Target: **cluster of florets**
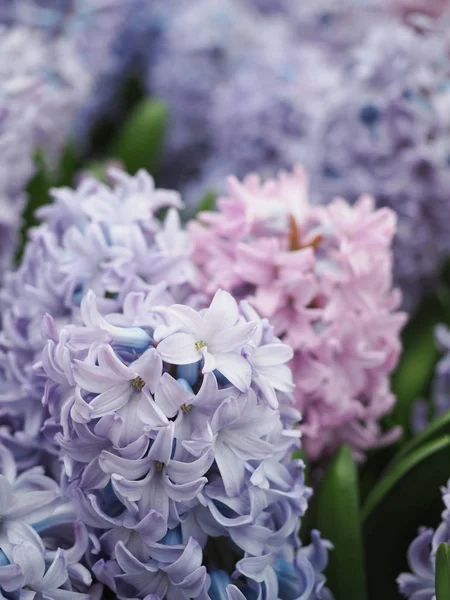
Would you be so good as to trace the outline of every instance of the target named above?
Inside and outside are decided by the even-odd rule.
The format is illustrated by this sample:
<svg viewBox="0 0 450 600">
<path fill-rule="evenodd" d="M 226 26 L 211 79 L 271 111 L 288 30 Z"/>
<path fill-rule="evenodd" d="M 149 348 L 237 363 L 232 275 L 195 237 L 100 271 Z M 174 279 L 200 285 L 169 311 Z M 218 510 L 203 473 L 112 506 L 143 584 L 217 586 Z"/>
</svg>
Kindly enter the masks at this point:
<svg viewBox="0 0 450 600">
<path fill-rule="evenodd" d="M 189 226 L 195 248 L 193 257 L 199 269 L 199 288 L 212 295 L 218 288 L 228 289 L 236 298 L 246 298 L 261 315 L 268 317 L 277 335 L 295 350 L 291 365 L 294 375 L 296 407 L 302 412 L 302 428 L 306 452 L 314 459 L 334 450 L 343 442 L 348 442 L 360 457 L 368 449 L 391 440 L 396 433 L 383 434 L 378 421 L 391 410 L 395 399 L 390 390 L 389 377 L 396 364 L 400 350 L 399 332 L 405 321 L 405 314 L 396 311 L 401 299 L 399 292 L 392 289 L 392 263 L 391 246 L 396 226 L 395 214 L 388 209 L 374 210 L 373 199 L 364 196 L 352 207 L 342 199 L 336 199 L 326 207 L 309 205 L 305 173 L 299 168 L 291 174 L 282 172 L 277 179 L 262 183 L 258 175 L 249 175 L 242 183 L 233 177 L 228 181 L 228 196 L 218 199 L 218 212 L 203 212 Z"/>
<path fill-rule="evenodd" d="M 419 530 L 419 535 L 411 544 L 408 551 L 408 562 L 411 572 L 402 574 L 398 577 L 397 581 L 400 593 L 406 598 L 413 600 L 417 599 L 424 600 L 435 600 L 436 596 L 435 587 L 435 565 L 436 555 L 439 545 L 443 542 L 450 543 L 450 480 L 446 487 L 442 487 L 442 496 L 445 507 L 446 507 L 442 514 L 442 522 L 436 530 L 424 527 Z"/>
<path fill-rule="evenodd" d="M 168 164 L 176 156 L 183 168 L 176 171 L 195 180 L 187 197 L 198 202 L 207 190 L 223 191 L 220 183 L 230 172 L 240 177 L 253 170 L 272 177 L 280 168 L 289 168 L 301 161 L 311 174 L 311 192 L 315 201 L 326 203 L 337 194 L 354 203 L 361 192 L 372 194 L 380 204 L 394 209 L 399 215 L 395 271 L 397 282 L 404 291 L 405 304 L 411 306 L 433 279 L 443 254 L 448 251 L 449 221 L 447 194 L 450 178 L 448 158 L 450 64 L 446 20 L 440 25 L 438 20 L 423 21 L 422 27 L 413 27 L 394 16 L 383 0 L 362 3 L 355 0 L 307 2 L 291 0 L 260 0 L 256 3 L 240 2 L 240 18 L 234 16 L 236 1 L 229 4 L 202 2 L 180 11 L 166 11 L 158 51 L 151 56 L 150 87 L 169 103 L 173 118 L 173 137 Z M 400 2 L 396 4 L 412 7 L 414 2 Z M 201 71 L 201 83 L 193 74 Z M 198 140 L 200 149 L 193 151 Z"/>
<path fill-rule="evenodd" d="M 88 569 L 80 563 L 89 546 L 87 528 L 76 517 L 71 504 L 62 498 L 59 487 L 56 482 L 44 475 L 43 467 L 35 467 L 19 475 L 12 454 L 0 444 L 0 597 L 21 600 L 37 600 L 66 598 L 72 600 L 89 600 L 101 597 L 102 585 L 92 585 L 92 577 Z"/>
<path fill-rule="evenodd" d="M 44 151 L 49 158 L 54 158 L 61 149 L 76 114 L 90 93 L 91 77 L 85 72 L 77 58 L 72 44 L 64 39 L 48 44 L 41 33 L 30 31 L 22 26 L 10 29 L 0 26 L 0 54 L 2 58 L 2 67 L 0 75 L 0 149 L 2 158 L 0 169 L 0 276 L 9 265 L 17 247 L 17 236 L 21 223 L 21 214 L 26 201 L 25 190 L 35 171 L 34 156 L 38 149 Z"/>
<path fill-rule="evenodd" d="M 4 0 L 4 6 L 0 7 L 0 23 L 4 23 L 13 28 L 26 27 L 28 31 L 33 30 L 39 31 L 48 43 L 52 44 L 57 40 L 64 40 L 72 45 L 74 53 L 83 66 L 84 72 L 92 78 L 93 86 L 90 94 L 81 108 L 73 134 L 80 141 L 85 141 L 95 120 L 119 107 L 119 88 L 134 59 L 147 43 L 150 32 L 150 8 L 147 0 L 102 0 L 101 2 L 89 0 L 60 0 L 56 2 L 49 2 L 45 0 Z M 68 121 L 69 126 L 74 126 L 73 118 Z"/>
<path fill-rule="evenodd" d="M 303 483 L 303 462 L 291 458 L 292 451 L 299 448 L 299 432 L 292 427 L 301 417 L 292 404 L 292 375 L 286 364 L 293 352 L 273 335 L 272 329 L 245 303 L 239 306 L 229 293 L 218 290 L 209 307 L 199 312 L 183 304 L 164 305 L 155 294 L 135 291 L 124 297 L 123 310 L 101 315 L 95 294 L 88 291 L 81 303 L 81 324 L 58 328 L 49 315 L 46 328 L 50 335 L 41 362 L 49 380 L 45 391 L 52 422 L 47 424 L 52 430 L 61 429 L 55 438 L 63 460 L 68 494 L 73 498 L 80 519 L 89 526 L 97 559 L 92 568 L 97 578 L 121 598 L 208 599 L 245 599 L 250 594 L 270 600 L 280 596 L 287 599 L 329 597 L 320 572 L 326 564 L 327 546 L 315 532 L 312 547 L 301 548 L 298 537 L 299 519 L 305 512 L 310 491 Z"/>
<path fill-rule="evenodd" d="M 143 171 L 132 177 L 118 170 L 111 170 L 112 187 L 89 177 L 82 180 L 77 189 L 61 188 L 52 191 L 54 203 L 41 209 L 38 216 L 43 219 L 43 224 L 31 230 L 20 268 L 6 274 L 1 296 L 2 314 L 2 331 L 0 335 L 0 367 L 2 375 L 0 386 L 0 439 L 13 450 L 22 469 L 43 460 L 42 451 L 51 451 L 54 431 L 48 431 L 48 444 L 40 431 L 48 413 L 45 398 L 45 378 L 36 363 L 42 350 L 42 318 L 49 312 L 59 326 L 77 321 L 81 299 L 90 288 L 96 291 L 100 308 L 108 312 L 121 306 L 127 290 L 136 289 L 148 291 L 165 298 L 167 303 L 183 300 L 189 289 L 192 268 L 188 260 L 189 244 L 186 233 L 181 230 L 177 208 L 182 204 L 177 192 L 155 189 L 152 178 Z M 169 210 L 161 223 L 157 217 L 164 208 Z"/>
</svg>

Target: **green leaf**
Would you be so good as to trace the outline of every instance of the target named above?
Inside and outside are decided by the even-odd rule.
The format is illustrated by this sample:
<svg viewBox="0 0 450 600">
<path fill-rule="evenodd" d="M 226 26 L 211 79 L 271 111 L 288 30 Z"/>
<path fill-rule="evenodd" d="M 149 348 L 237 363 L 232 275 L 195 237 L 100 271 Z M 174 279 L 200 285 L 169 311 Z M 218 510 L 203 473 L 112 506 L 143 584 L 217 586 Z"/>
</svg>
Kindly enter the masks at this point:
<svg viewBox="0 0 450 600">
<path fill-rule="evenodd" d="M 410 320 L 403 333 L 402 340 L 404 349 L 398 366 L 392 378 L 392 388 L 397 397 L 397 401 L 390 419 L 390 425 L 402 425 L 407 438 L 410 433 L 410 419 L 411 411 L 414 401 L 421 396 L 426 395 L 433 375 L 435 366 L 439 358 L 439 352 L 435 342 L 434 329 L 437 324 L 446 320 L 446 315 L 442 305 L 438 298 L 432 296 L 424 299 L 417 312 Z"/>
<path fill-rule="evenodd" d="M 134 174 L 141 168 L 154 172 L 156 168 L 161 151 L 167 124 L 167 111 L 164 105 L 159 101 L 144 99 L 134 109 L 114 141 L 111 148 L 110 155 L 122 161 L 129 172 Z"/>
<path fill-rule="evenodd" d="M 431 421 L 431 422 L 425 429 L 415 436 L 404 445 L 403 445 L 399 451 L 394 457 L 391 466 L 393 465 L 403 458 L 428 442 L 436 439 L 444 435 L 450 435 L 450 411 L 445 412 L 445 413 Z"/>
<path fill-rule="evenodd" d="M 438 548 L 436 556 L 435 584 L 436 592 L 436 600 L 450 600 L 450 546 L 443 541 Z"/>
<path fill-rule="evenodd" d="M 363 600 L 367 599 L 361 528 L 357 471 L 351 449 L 347 446 L 342 446 L 330 464 L 318 492 L 317 503 L 317 522 L 323 536 L 333 542 L 335 548 L 330 554 L 330 559 L 327 571 L 327 578 L 328 584 L 336 600 L 346 600 L 353 598 Z"/>
<path fill-rule="evenodd" d="M 207 211 L 211 211 L 214 210 L 217 196 L 216 192 L 212 191 L 208 191 L 202 199 L 198 206 L 197 212 Z"/>
<path fill-rule="evenodd" d="M 76 147 L 72 142 L 67 142 L 61 154 L 60 160 L 55 174 L 52 174 L 52 185 L 56 187 L 67 186 L 73 186 L 75 176 L 80 167 L 80 159 Z"/>
<path fill-rule="evenodd" d="M 370 600 L 398 600 L 398 593 L 395 581 L 398 575 L 407 569 L 406 560 L 408 546 L 415 537 L 419 526 L 436 524 L 442 509 L 440 487 L 448 480 L 450 459 L 450 434 L 426 443 L 393 464 L 369 495 L 362 511 L 369 595 Z"/>
</svg>

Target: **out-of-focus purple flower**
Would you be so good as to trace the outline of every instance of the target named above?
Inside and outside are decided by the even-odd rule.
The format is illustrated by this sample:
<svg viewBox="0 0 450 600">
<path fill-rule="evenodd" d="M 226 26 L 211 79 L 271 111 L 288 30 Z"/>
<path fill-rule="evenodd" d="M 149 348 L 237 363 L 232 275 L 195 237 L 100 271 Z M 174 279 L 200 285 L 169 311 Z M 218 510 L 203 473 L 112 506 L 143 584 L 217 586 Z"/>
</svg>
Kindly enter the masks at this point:
<svg viewBox="0 0 450 600">
<path fill-rule="evenodd" d="M 281 19 L 266 20 L 250 3 L 234 0 L 225 3 L 220 0 L 201 0 L 193 4 L 174 4 L 169 2 L 155 6 L 154 13 L 159 25 L 159 41 L 149 60 L 148 88 L 151 93 L 163 99 L 169 108 L 171 119 L 171 128 L 169 132 L 167 170 L 161 175 L 173 183 L 175 175 L 177 184 L 197 177 L 204 159 L 211 151 L 211 134 L 208 115 L 213 108 L 213 90 L 221 86 L 231 78 L 245 65 L 251 69 L 259 64 L 258 56 L 269 42 L 271 49 L 278 42 L 283 50 L 283 37 L 289 33 Z M 201 77 L 196 77 L 194 73 L 202 73 Z M 191 160 L 186 160 L 188 154 Z"/>
<path fill-rule="evenodd" d="M 305 172 L 298 167 L 293 173 L 281 172 L 278 178 L 264 182 L 256 175 L 250 175 L 241 182 L 233 176 L 228 180 L 228 195 L 218 199 L 218 212 L 201 212 L 189 227 L 195 247 L 193 258 L 199 270 L 198 288 L 211 296 L 220 288 L 226 289 L 238 298 L 247 298 L 252 306 L 270 321 L 277 335 L 294 349 L 294 356 L 289 352 L 268 352 L 268 347 L 246 350 L 246 356 L 253 367 L 254 379 L 269 405 L 277 407 L 275 390 L 289 392 L 292 382 L 283 376 L 283 363 L 290 359 L 294 376 L 296 404 L 304 417 L 301 424 L 307 453 L 314 459 L 334 451 L 343 441 L 351 444 L 356 454 L 362 457 L 367 449 L 394 439 L 396 431 L 383 435 L 379 419 L 390 411 L 395 400 L 389 385 L 389 376 L 396 364 L 400 350 L 399 334 L 406 315 L 396 311 L 400 301 L 399 291 L 392 289 L 392 263 L 391 246 L 396 226 L 395 214 L 387 208 L 375 210 L 373 199 L 364 196 L 352 207 L 340 198 L 325 207 L 310 206 Z"/>
<path fill-rule="evenodd" d="M 195 11 L 167 12 L 159 51 L 155 53 L 149 75 L 157 94 L 167 101 L 172 111 L 173 127 L 169 156 L 184 165 L 183 180 L 172 184 L 185 186 L 188 202 L 199 201 L 208 190 L 223 192 L 221 181 L 232 172 L 241 177 L 252 170 L 272 177 L 281 168 L 291 168 L 300 161 L 311 174 L 311 192 L 314 202 L 323 204 L 340 195 L 353 204 L 362 192 L 373 195 L 379 206 L 390 206 L 400 215 L 395 247 L 395 277 L 404 292 L 404 305 L 410 308 L 433 281 L 442 256 L 448 252 L 449 218 L 447 197 L 450 175 L 449 159 L 449 84 L 450 68 L 447 18 L 417 29 L 396 18 L 382 1 L 362 2 L 357 0 L 306 2 L 291 0 L 264 1 L 241 3 L 244 20 L 233 17 L 233 3 L 225 8 L 198 3 Z M 245 37 L 236 30 L 240 23 L 245 23 Z M 201 71 L 201 81 L 192 75 Z"/>
<path fill-rule="evenodd" d="M 111 112 L 117 105 L 117 92 L 128 70 L 133 69 L 137 58 L 143 47 L 149 44 L 151 14 L 149 4 L 146 0 L 102 0 L 93 2 L 89 0 L 59 0 L 53 3 L 46 0 L 25 0 L 18 2 L 5 0 L 5 7 L 0 8 L 0 21 L 13 27 L 17 25 L 40 31 L 50 43 L 57 39 L 63 39 L 72 44 L 77 57 L 82 63 L 85 70 L 93 80 L 93 89 L 78 117 L 74 133 L 79 140 L 87 136 L 95 120 L 106 111 Z"/>
<path fill-rule="evenodd" d="M 108 312 L 99 313 L 102 298 L 89 291 L 82 300 L 79 320 L 58 330 L 51 316 L 46 317 L 49 339 L 42 355 L 42 366 L 48 377 L 46 390 L 52 416 L 52 426 L 65 468 L 67 493 L 75 498 L 79 518 L 88 525 L 97 559 L 92 568 L 97 578 L 121 598 L 211 599 L 248 597 L 253 594 L 262 599 L 329 598 L 322 573 L 327 561 L 328 544 L 315 535 L 312 548 L 299 548 L 299 518 L 304 514 L 311 491 L 304 485 L 302 461 L 290 459 L 292 451 L 299 447 L 299 434 L 292 426 L 301 417 L 292 404 L 290 372 L 286 365 L 291 353 L 247 304 L 239 306 L 228 292 L 218 291 L 209 306 L 199 312 L 184 304 L 160 305 L 153 289 L 149 294 L 134 290 Z"/>
<path fill-rule="evenodd" d="M 44 223 L 30 232 L 22 264 L 16 271 L 7 272 L 2 293 L 2 330 L 0 336 L 0 368 L 3 376 L 0 385 L 0 436 L 5 444 L 13 449 L 21 468 L 35 464 L 43 450 L 50 451 L 54 432 L 50 423 L 47 428 L 48 442 L 41 435 L 42 422 L 53 412 L 50 389 L 46 390 L 42 370 L 36 365 L 42 349 L 42 318 L 49 312 L 55 321 L 44 323 L 45 335 L 57 339 L 59 327 L 67 323 L 76 323 L 79 317 L 81 299 L 91 287 L 96 291 L 101 312 L 109 312 L 121 306 L 128 292 L 151 292 L 153 301 L 171 305 L 175 300 L 184 301 L 194 269 L 189 261 L 190 243 L 176 218 L 176 207 L 182 206 L 178 193 L 155 189 L 153 179 L 145 172 L 139 172 L 134 178 L 114 168 L 110 173 L 112 188 L 91 178 L 83 179 L 77 189 L 62 188 L 53 191 L 54 203 L 39 210 Z M 124 307 L 126 316 L 139 322 L 140 294 L 129 297 Z M 164 234 L 169 222 L 173 245 L 168 249 Z M 101 315 L 85 315 L 86 319 L 91 318 L 93 328 L 101 321 Z M 157 218 L 158 210 L 170 208 L 162 224 Z M 102 340 L 107 343 L 114 334 L 106 325 Z"/>
<path fill-rule="evenodd" d="M 76 600 L 88 600 L 100 596 L 101 586 L 91 586 L 92 578 L 90 572 L 80 562 L 88 547 L 88 536 L 87 529 L 80 521 L 76 521 L 72 505 L 63 499 L 58 485 L 44 474 L 42 467 L 36 467 L 18 475 L 14 458 L 5 447 L 0 446 L 0 595 L 7 598 L 12 597 L 25 600 L 31 597 L 41 600 L 48 598 L 64 598 Z"/>
<path fill-rule="evenodd" d="M 49 45 L 41 33 L 18 27 L 11 29 L 0 26 L 0 54 L 2 66 L 0 76 L 0 275 L 9 266 L 17 248 L 17 236 L 21 222 L 21 215 L 26 199 L 25 188 L 35 172 L 34 155 L 39 148 L 52 160 L 61 149 L 79 109 L 89 95 L 91 80 L 78 60 L 72 44 L 68 41 L 58 40 Z"/>
<path fill-rule="evenodd" d="M 435 565 L 436 553 L 440 544 L 443 542 L 450 543 L 450 482 L 442 489 L 443 501 L 446 507 L 442 515 L 442 522 L 436 530 L 428 528 L 421 528 L 417 537 L 411 544 L 408 551 L 408 562 L 411 572 L 402 574 L 398 577 L 397 581 L 400 593 L 406 598 L 413 600 L 435 600 Z"/>
<path fill-rule="evenodd" d="M 416 401 L 413 407 L 412 419 L 411 426 L 413 431 L 417 433 L 424 429 L 432 419 L 440 416 L 447 412 L 450 408 L 450 331 L 446 325 L 441 324 L 436 327 L 435 335 L 437 347 L 443 354 L 436 367 L 431 390 L 431 402 L 421 398 Z"/>
</svg>

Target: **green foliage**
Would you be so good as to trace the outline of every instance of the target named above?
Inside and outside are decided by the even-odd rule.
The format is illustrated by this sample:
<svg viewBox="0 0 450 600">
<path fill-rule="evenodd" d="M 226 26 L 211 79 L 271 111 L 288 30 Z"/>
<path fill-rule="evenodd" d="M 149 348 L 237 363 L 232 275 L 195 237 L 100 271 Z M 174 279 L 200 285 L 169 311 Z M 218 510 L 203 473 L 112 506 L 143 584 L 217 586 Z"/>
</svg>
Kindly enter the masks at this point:
<svg viewBox="0 0 450 600">
<path fill-rule="evenodd" d="M 403 344 L 403 352 L 397 369 L 392 378 L 392 388 L 397 397 L 397 401 L 389 424 L 403 426 L 406 440 L 410 435 L 410 422 L 412 406 L 416 399 L 422 396 L 427 396 L 435 367 L 439 357 L 439 352 L 436 346 L 434 331 L 437 324 L 446 321 L 446 313 L 439 299 L 433 295 L 424 300 L 405 328 L 402 338 Z"/>
<path fill-rule="evenodd" d="M 438 548 L 436 556 L 436 569 L 435 576 L 436 600 L 450 600 L 450 546 L 443 541 Z"/>
<path fill-rule="evenodd" d="M 343 446 L 332 460 L 327 470 L 323 481 L 319 489 L 317 503 L 317 522 L 323 536 L 331 540 L 335 549 L 331 552 L 327 573 L 328 585 L 333 592 L 335 600 L 347 600 L 351 598 L 362 600 L 367 599 L 364 565 L 364 557 L 361 530 L 357 470 L 351 450 L 348 446 Z"/>
<path fill-rule="evenodd" d="M 407 548 L 417 534 L 417 528 L 421 525 L 438 522 L 441 505 L 440 486 L 446 482 L 449 475 L 450 453 L 450 436 L 446 435 L 425 443 L 394 463 L 384 474 L 367 498 L 362 512 L 369 595 L 370 600 L 398 600 L 398 593 L 395 581 L 398 575 L 407 568 L 406 561 Z"/>
<path fill-rule="evenodd" d="M 133 174 L 142 168 L 155 172 L 162 149 L 162 146 L 167 124 L 167 111 L 164 105 L 159 101 L 144 99 L 134 108 L 112 144 L 109 152 L 110 156 L 119 159 L 124 165 L 127 171 Z"/>
</svg>

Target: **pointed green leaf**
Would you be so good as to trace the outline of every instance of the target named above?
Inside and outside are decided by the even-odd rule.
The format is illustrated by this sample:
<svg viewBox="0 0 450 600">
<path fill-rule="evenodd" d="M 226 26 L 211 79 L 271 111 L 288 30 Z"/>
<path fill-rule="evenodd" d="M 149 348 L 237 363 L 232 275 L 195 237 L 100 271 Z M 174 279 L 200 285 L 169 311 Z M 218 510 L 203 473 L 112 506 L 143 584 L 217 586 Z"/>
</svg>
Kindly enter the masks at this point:
<svg viewBox="0 0 450 600">
<path fill-rule="evenodd" d="M 336 600 L 346 600 L 353 598 L 360 600 L 366 600 L 366 588 L 361 528 L 357 471 L 351 449 L 347 446 L 343 446 L 330 463 L 318 492 L 317 505 L 317 519 L 318 527 L 324 537 L 332 541 L 334 549 L 330 554 L 330 559 L 327 571 L 328 584 Z"/>
<path fill-rule="evenodd" d="M 392 388 L 398 399 L 391 417 L 391 424 L 400 425 L 404 428 L 407 437 L 410 432 L 410 424 L 411 412 L 414 401 L 421 396 L 426 394 L 432 378 L 435 366 L 439 357 L 439 351 L 435 343 L 434 329 L 436 325 L 446 319 L 446 313 L 438 298 L 432 296 L 424 299 L 415 315 L 411 318 L 404 331 L 402 338 L 404 350 L 397 368 L 392 378 Z"/>
<path fill-rule="evenodd" d="M 198 206 L 197 212 L 207 211 L 211 211 L 214 210 L 217 196 L 216 192 L 212 191 L 208 191 L 204 196 Z"/>
<path fill-rule="evenodd" d="M 450 546 L 443 541 L 438 548 L 436 556 L 435 582 L 436 594 L 436 600 L 450 600 Z"/>
<path fill-rule="evenodd" d="M 440 487 L 448 480 L 450 459 L 450 434 L 426 443 L 392 465 L 369 495 L 364 505 L 362 514 L 364 521 L 364 545 L 366 552 L 366 559 L 369 595 L 370 600 L 398 600 L 398 590 L 395 582 L 398 575 L 407 569 L 406 560 L 408 546 L 415 537 L 419 526 L 430 524 L 430 513 L 437 520 L 442 509 Z"/>
<path fill-rule="evenodd" d="M 160 156 L 167 123 L 167 111 L 164 105 L 158 101 L 145 99 L 136 106 L 112 145 L 110 155 L 122 161 L 129 172 L 135 174 L 141 167 L 154 173 Z"/>
<path fill-rule="evenodd" d="M 450 411 L 447 412 L 431 421 L 431 423 L 422 431 L 402 446 L 398 453 L 395 455 L 391 465 L 396 463 L 403 458 L 428 442 L 436 439 L 444 435 L 450 435 Z"/>
</svg>

